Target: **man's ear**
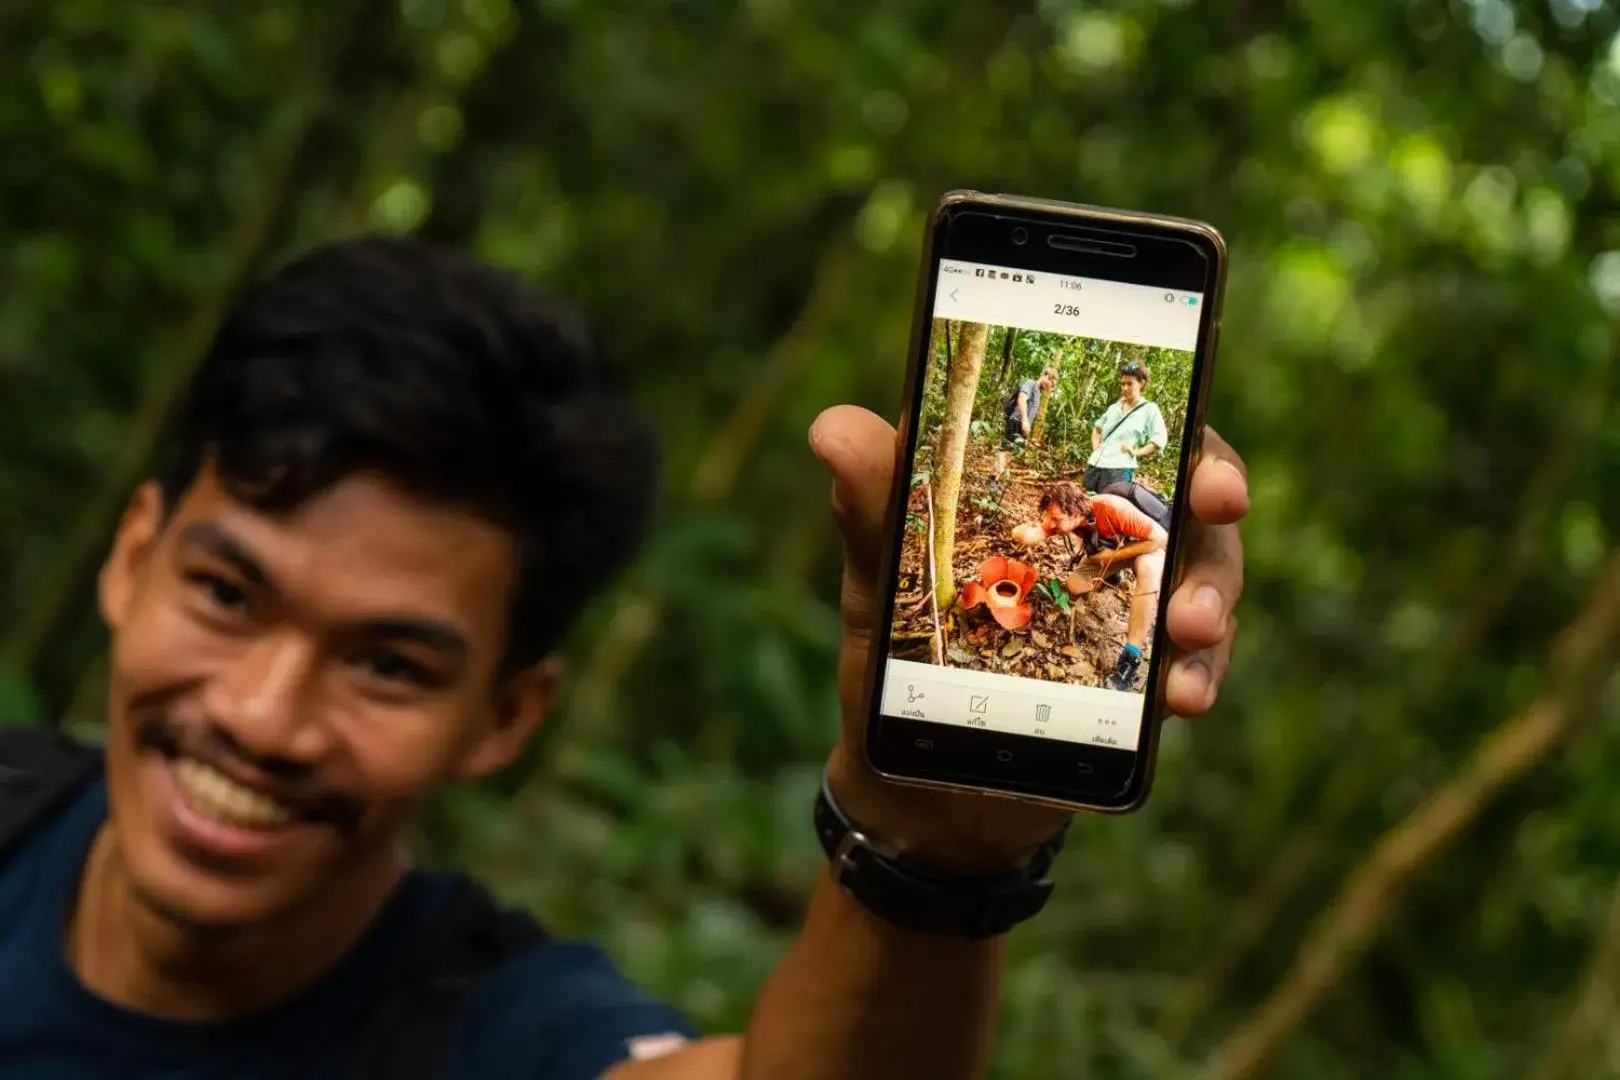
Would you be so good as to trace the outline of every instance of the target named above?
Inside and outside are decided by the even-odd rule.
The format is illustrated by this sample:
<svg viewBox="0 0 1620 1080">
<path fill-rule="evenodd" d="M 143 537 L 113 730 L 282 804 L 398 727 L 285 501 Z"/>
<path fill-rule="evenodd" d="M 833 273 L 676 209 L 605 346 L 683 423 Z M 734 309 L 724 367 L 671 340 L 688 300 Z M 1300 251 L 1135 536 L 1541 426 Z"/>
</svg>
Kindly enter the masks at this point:
<svg viewBox="0 0 1620 1080">
<path fill-rule="evenodd" d="M 98 578 L 98 607 L 105 623 L 110 630 L 116 630 L 123 624 L 136 591 L 140 575 L 149 561 L 161 530 L 164 517 L 164 504 L 160 485 L 154 481 L 147 481 L 138 487 L 124 510 L 108 556 L 104 562 Z"/>
<path fill-rule="evenodd" d="M 470 746 L 456 771 L 464 779 L 479 779 L 500 771 L 516 760 L 532 735 L 552 708 L 560 685 L 563 667 L 561 660 L 547 659 L 509 676 L 497 692 L 493 725 Z"/>
</svg>

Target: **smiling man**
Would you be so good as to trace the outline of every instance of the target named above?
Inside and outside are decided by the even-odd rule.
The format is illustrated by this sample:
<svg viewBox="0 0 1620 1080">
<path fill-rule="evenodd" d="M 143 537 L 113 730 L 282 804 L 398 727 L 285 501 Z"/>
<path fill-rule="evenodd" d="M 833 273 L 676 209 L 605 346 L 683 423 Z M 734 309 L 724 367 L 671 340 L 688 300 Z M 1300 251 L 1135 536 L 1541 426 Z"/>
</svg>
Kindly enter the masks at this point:
<svg viewBox="0 0 1620 1080">
<path fill-rule="evenodd" d="M 426 797 L 446 782 L 489 775 L 512 763 L 551 705 L 561 673 L 552 656 L 584 604 L 633 557 L 648 528 L 657 480 L 655 446 L 570 318 L 514 276 L 408 240 L 361 240 L 323 248 L 295 262 L 244 299 L 227 319 L 197 377 L 167 466 L 133 495 L 100 578 L 99 603 L 112 636 L 106 746 L 92 752 L 40 735 L 0 739 L 0 917 L 0 1076 L 73 1080 L 524 1078 L 531 1080 L 801 1080 L 982 1076 L 990 1049 L 1005 919 L 987 918 L 1007 888 L 1029 888 L 1032 862 L 1066 823 L 1052 811 L 891 787 L 871 776 L 860 757 L 859 683 L 871 629 L 873 569 L 894 456 L 894 429 L 862 409 L 833 409 L 816 421 L 811 444 L 834 475 L 834 506 L 848 550 L 839 682 L 845 715 L 815 823 L 829 848 L 852 826 L 895 843 L 883 916 L 875 915 L 869 875 L 823 873 L 800 936 L 764 988 L 744 1036 L 702 1038 L 679 1013 L 636 990 L 593 945 L 552 941 L 528 917 L 499 909 L 473 881 L 412 868 L 401 839 Z M 1170 679 L 1170 706 L 1187 715 L 1209 708 L 1224 670 L 1241 573 L 1235 529 L 1247 497 L 1237 459 L 1216 439 L 1191 489 L 1204 553 L 1171 611 L 1171 631 L 1184 650 Z"/>
</svg>

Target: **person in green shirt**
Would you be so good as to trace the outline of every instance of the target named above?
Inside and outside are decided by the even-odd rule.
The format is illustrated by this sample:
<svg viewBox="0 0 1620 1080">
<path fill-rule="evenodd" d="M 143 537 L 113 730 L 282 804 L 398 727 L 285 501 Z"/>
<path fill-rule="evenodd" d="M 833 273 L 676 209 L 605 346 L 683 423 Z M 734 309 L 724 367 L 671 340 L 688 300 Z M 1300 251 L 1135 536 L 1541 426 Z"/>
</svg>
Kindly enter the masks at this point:
<svg viewBox="0 0 1620 1080">
<path fill-rule="evenodd" d="M 1151 375 L 1145 363 L 1131 359 L 1119 367 L 1120 398 L 1109 406 L 1093 427 L 1091 435 L 1093 449 L 1083 477 L 1084 488 L 1098 494 L 1113 485 L 1131 483 L 1139 461 L 1163 448 L 1168 443 L 1169 433 L 1160 408 L 1143 396 Z"/>
</svg>

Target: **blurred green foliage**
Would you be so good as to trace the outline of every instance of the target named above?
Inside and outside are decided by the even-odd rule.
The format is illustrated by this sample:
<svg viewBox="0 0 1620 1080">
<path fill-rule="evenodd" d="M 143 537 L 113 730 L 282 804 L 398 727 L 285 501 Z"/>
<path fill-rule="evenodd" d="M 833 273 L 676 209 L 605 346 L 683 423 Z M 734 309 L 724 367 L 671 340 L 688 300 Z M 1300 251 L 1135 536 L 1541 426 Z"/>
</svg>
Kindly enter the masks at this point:
<svg viewBox="0 0 1620 1080">
<path fill-rule="evenodd" d="M 834 734 L 837 545 L 803 429 L 823 405 L 852 399 L 891 414 L 899 395 L 924 209 L 945 188 L 1004 190 L 1204 217 L 1224 229 L 1235 253 L 1211 419 L 1247 456 L 1254 496 L 1239 654 L 1215 717 L 1167 729 L 1155 798 L 1138 816 L 1078 822 L 1049 911 L 1013 937 L 998 1077 L 1187 1078 L 1282 985 L 1273 1073 L 1302 1080 L 1613 1076 L 1620 924 L 1612 925 L 1620 817 L 1604 777 L 1620 762 L 1617 698 L 1584 673 L 1558 753 L 1521 756 L 1464 829 L 1407 855 L 1410 887 L 1376 894 L 1365 954 L 1352 949 L 1308 1003 L 1288 979 L 1308 931 L 1385 831 L 1452 781 L 1486 732 L 1577 680 L 1553 639 L 1593 595 L 1620 519 L 1613 321 L 1620 312 L 1620 16 L 1605 0 L 1141 0 L 1036 2 L 694 0 L 632 6 L 568 0 L 291 0 L 275 5 L 16 0 L 0 10 L 0 127 L 7 147 L 0 194 L 0 720 L 49 709 L 93 728 L 100 707 L 92 575 L 115 516 L 230 291 L 306 243 L 363 229 L 418 230 L 525 270 L 586 309 L 628 365 L 631 393 L 659 418 L 674 458 L 664 524 L 640 570 L 597 607 L 574 641 L 572 691 L 523 776 L 444 799 L 421 839 L 428 857 L 473 867 L 565 931 L 600 936 L 634 975 L 718 1031 L 743 1026 L 753 993 L 789 938 L 819 858 L 806 819 L 820 760 Z"/>
</svg>

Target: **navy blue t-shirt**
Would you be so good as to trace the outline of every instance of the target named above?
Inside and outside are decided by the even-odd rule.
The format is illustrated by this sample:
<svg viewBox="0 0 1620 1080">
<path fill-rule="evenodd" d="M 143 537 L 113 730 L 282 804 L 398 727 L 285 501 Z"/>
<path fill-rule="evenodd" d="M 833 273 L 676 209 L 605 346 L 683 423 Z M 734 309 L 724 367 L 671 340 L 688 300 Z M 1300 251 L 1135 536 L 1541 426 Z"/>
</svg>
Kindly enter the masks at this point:
<svg viewBox="0 0 1620 1080">
<path fill-rule="evenodd" d="M 220 1023 L 177 1022 L 132 1012 L 103 1000 L 84 987 L 66 963 L 64 930 L 89 847 L 108 810 L 105 782 L 99 778 L 51 821 L 42 826 L 0 865 L 0 1079 L 50 1080 L 343 1080 L 358 1039 L 428 919 L 456 882 L 450 875 L 412 873 L 353 951 L 330 975 L 286 1005 L 250 1019 Z M 447 1080 L 596 1080 L 629 1055 L 629 1040 L 673 1033 L 696 1039 L 697 1033 L 681 1014 L 646 997 L 617 972 L 603 951 L 589 944 L 554 941 L 519 954 L 486 976 L 470 994 L 454 1031 Z"/>
</svg>

